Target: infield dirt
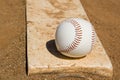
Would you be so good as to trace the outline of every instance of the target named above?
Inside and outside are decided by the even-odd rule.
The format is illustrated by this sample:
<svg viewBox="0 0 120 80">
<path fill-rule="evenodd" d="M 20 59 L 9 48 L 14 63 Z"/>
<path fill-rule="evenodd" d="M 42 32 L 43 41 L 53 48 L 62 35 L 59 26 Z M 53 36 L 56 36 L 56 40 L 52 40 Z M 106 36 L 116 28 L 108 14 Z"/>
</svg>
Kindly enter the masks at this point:
<svg viewBox="0 0 120 80">
<path fill-rule="evenodd" d="M 0 80 L 31 80 L 35 79 L 38 80 L 43 78 L 44 80 L 45 76 L 46 75 L 39 75 L 39 74 L 28 76 L 26 74 L 26 32 L 26 20 L 25 15 L 26 17 L 25 8 L 25 0 L 1 0 L 0 3 Z M 113 65 L 114 71 L 114 77 L 113 75 L 114 80 L 119 80 L 120 76 L 120 58 L 119 60 L 120 54 L 120 33 L 119 35 L 120 29 L 120 9 L 119 4 L 120 6 L 120 0 L 81 0 L 82 3 L 86 11 L 88 16 L 92 23 L 95 27 L 97 33 L 107 53 L 110 58 Z"/>
</svg>

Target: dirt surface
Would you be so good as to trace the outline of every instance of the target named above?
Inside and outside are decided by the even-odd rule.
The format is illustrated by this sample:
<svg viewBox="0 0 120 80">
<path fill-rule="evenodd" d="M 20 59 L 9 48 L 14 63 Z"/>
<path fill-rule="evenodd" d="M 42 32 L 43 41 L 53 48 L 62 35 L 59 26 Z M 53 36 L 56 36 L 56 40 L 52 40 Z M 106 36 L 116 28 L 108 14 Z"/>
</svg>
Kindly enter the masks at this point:
<svg viewBox="0 0 120 80">
<path fill-rule="evenodd" d="M 25 0 L 14 0 L 14 3 L 13 0 L 1 0 L 0 3 L 0 80 L 41 80 L 42 77 L 45 80 L 45 75 L 36 74 L 36 75 L 27 76 L 26 73 L 26 31 L 25 12 Z M 81 0 L 84 7 L 88 15 L 88 16 L 95 27 L 96 31 L 106 50 L 110 58 L 113 65 L 114 71 L 114 80 L 119 80 L 120 76 L 120 58 L 119 60 L 120 54 L 119 55 L 120 49 L 119 50 L 120 41 L 120 33 L 119 35 L 120 29 L 120 9 L 119 4 L 120 6 L 120 0 Z"/>
</svg>

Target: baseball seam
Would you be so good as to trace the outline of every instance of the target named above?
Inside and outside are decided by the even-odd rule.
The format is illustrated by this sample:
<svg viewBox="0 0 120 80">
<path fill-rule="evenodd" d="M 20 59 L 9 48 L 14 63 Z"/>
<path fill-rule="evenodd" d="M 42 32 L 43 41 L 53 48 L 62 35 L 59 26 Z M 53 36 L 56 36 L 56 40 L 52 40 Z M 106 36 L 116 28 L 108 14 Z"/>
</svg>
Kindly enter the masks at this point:
<svg viewBox="0 0 120 80">
<path fill-rule="evenodd" d="M 92 29 L 92 47 L 95 43 L 95 32 L 93 28 Z"/>
<path fill-rule="evenodd" d="M 75 30 L 75 36 L 74 41 L 65 49 L 59 51 L 64 52 L 68 53 L 78 47 L 79 43 L 81 42 L 82 36 L 82 32 L 81 25 L 75 20 L 72 19 L 70 20 L 65 21 L 68 22 L 72 24 L 74 26 Z"/>
</svg>

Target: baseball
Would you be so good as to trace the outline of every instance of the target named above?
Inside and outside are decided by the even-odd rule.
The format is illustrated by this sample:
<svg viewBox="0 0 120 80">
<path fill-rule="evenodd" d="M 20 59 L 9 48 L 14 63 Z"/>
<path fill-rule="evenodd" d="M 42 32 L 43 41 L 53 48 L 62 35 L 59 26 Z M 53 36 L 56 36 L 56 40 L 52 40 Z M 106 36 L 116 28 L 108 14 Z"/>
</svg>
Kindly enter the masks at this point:
<svg viewBox="0 0 120 80">
<path fill-rule="evenodd" d="M 92 49 L 95 42 L 95 36 L 96 38 L 95 34 L 96 34 L 92 25 L 90 22 L 83 19 L 77 18 L 70 18 L 66 20 L 65 20 L 59 24 L 59 26 L 57 28 L 55 38 L 56 48 L 57 46 L 58 51 L 62 52 L 60 53 L 66 56 L 75 58 L 82 57 L 86 55 L 91 52 Z"/>
</svg>

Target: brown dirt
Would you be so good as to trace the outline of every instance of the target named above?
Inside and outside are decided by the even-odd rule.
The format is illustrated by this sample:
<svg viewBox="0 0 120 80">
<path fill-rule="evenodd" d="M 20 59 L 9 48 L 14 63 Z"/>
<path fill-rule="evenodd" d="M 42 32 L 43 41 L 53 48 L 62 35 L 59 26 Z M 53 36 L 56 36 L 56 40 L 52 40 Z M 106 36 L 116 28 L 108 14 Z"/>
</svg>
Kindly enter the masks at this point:
<svg viewBox="0 0 120 80">
<path fill-rule="evenodd" d="M 26 32 L 25 13 L 25 0 L 14 0 L 14 3 L 13 0 L 1 0 L 0 3 L 0 80 L 38 80 L 41 78 L 43 78 L 45 80 L 45 76 L 43 75 L 38 75 L 40 74 L 28 76 L 26 74 Z M 114 68 L 114 80 L 119 80 L 120 76 L 120 58 L 119 60 L 120 54 L 119 55 L 120 50 L 119 48 L 120 42 L 120 33 L 119 35 L 120 29 L 120 9 L 119 4 L 120 6 L 120 0 L 82 0 L 82 3 L 91 21 L 95 27 L 96 31 L 106 50 L 110 58 Z"/>
</svg>

